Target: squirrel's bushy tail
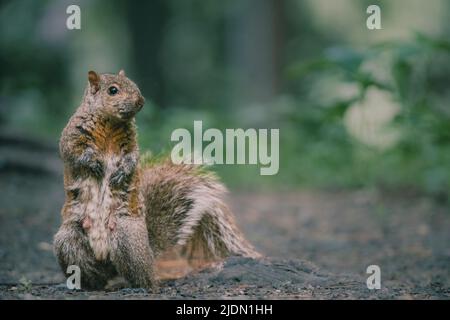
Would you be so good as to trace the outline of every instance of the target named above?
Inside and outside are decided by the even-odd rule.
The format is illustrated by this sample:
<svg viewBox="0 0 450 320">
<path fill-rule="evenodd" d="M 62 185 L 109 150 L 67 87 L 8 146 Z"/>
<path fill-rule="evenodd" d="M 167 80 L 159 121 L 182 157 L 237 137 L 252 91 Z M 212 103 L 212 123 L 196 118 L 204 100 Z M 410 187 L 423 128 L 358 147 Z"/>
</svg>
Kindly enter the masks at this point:
<svg viewBox="0 0 450 320">
<path fill-rule="evenodd" d="M 193 264 L 198 260 L 216 261 L 230 255 L 237 255 L 256 258 L 261 256 L 245 238 L 236 225 L 233 215 L 223 201 L 226 189 L 218 180 L 216 176 L 202 167 L 191 165 L 175 165 L 168 159 L 160 162 L 144 163 L 142 173 L 141 182 L 143 201 L 145 207 L 147 228 L 149 233 L 149 240 L 155 251 L 161 253 L 173 247 L 179 247 L 186 258 Z"/>
</svg>

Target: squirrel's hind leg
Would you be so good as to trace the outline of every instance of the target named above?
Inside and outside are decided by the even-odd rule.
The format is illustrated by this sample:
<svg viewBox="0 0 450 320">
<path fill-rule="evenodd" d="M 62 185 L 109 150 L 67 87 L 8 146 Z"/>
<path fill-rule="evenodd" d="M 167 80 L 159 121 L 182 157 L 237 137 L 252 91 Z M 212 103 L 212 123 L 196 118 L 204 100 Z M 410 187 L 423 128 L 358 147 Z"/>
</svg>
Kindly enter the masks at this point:
<svg viewBox="0 0 450 320">
<path fill-rule="evenodd" d="M 137 217 L 133 216 L 116 217 L 115 227 L 111 239 L 111 250 L 110 257 L 113 264 L 116 268 L 120 276 L 124 277 L 128 281 L 132 287 L 138 287 L 152 289 L 155 287 L 155 283 L 153 271 L 153 253 L 149 245 L 147 229 L 145 223 L 145 219 L 141 216 Z"/>
<path fill-rule="evenodd" d="M 81 275 L 80 279 L 81 283 L 81 289 L 103 289 L 109 279 L 113 278 L 116 274 L 115 268 L 107 261 L 101 262 L 96 260 L 94 255 L 89 245 L 89 241 L 84 233 L 80 224 L 74 221 L 69 221 L 62 224 L 54 238 L 54 250 L 63 272 L 67 277 L 67 267 L 74 264 L 80 268 Z"/>
</svg>

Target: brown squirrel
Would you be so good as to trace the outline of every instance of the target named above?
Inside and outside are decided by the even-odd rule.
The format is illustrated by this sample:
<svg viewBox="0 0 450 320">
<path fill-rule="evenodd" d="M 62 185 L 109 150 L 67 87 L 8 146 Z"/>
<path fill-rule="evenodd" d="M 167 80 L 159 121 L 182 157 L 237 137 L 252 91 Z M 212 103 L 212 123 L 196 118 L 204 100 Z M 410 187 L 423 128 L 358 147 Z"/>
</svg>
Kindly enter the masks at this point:
<svg viewBox="0 0 450 320">
<path fill-rule="evenodd" d="M 80 266 L 82 287 L 88 289 L 103 288 L 108 280 L 118 275 L 124 277 L 132 287 L 152 288 L 155 283 L 154 270 L 154 260 L 170 248 L 180 248 L 187 260 L 194 262 L 199 251 L 207 261 L 219 261 L 229 255 L 240 255 L 255 258 L 261 256 L 246 240 L 236 226 L 233 216 L 222 200 L 226 189 L 213 174 L 193 165 L 175 165 L 168 159 L 159 163 L 140 164 L 134 115 L 144 106 L 144 99 L 138 87 L 121 71 L 117 74 L 98 74 L 92 70 L 88 74 L 88 84 L 81 104 L 64 129 L 60 141 L 60 151 L 64 164 L 64 182 L 66 198 L 62 211 L 62 223 L 54 239 L 54 249 L 63 273 L 70 264 Z"/>
</svg>

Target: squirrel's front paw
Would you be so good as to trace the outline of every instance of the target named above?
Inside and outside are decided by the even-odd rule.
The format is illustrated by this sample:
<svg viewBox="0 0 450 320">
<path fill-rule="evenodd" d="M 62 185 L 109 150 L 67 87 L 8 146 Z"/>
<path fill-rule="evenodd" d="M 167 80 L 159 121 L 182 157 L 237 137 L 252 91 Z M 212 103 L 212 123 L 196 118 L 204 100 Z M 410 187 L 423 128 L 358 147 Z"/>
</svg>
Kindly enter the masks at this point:
<svg viewBox="0 0 450 320">
<path fill-rule="evenodd" d="M 89 148 L 85 151 L 81 157 L 80 156 L 79 162 L 82 166 L 88 168 L 90 172 L 91 172 L 97 177 L 102 177 L 104 173 L 104 170 L 103 165 L 100 160 L 96 159 L 95 154 L 93 150 Z"/>
<path fill-rule="evenodd" d="M 128 183 L 128 176 L 124 169 L 118 169 L 117 171 L 112 174 L 109 181 L 109 185 L 112 187 L 118 187 Z"/>
<path fill-rule="evenodd" d="M 129 183 L 137 164 L 137 158 L 135 154 L 128 154 L 123 157 L 117 164 L 118 167 L 116 171 L 112 174 L 110 178 L 110 183 L 109 181 L 111 187 L 116 187 L 127 186 Z"/>
<path fill-rule="evenodd" d="M 90 162 L 88 166 L 92 173 L 97 177 L 102 177 L 104 173 L 104 169 L 102 163 L 98 160 L 94 160 Z"/>
</svg>

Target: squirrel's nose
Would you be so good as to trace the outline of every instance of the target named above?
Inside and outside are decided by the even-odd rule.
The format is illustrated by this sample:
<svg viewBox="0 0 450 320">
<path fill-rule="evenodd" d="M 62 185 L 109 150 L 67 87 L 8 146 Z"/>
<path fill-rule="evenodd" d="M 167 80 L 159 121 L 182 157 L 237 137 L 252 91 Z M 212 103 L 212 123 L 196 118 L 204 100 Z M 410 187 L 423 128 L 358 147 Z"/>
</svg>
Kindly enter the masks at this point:
<svg viewBox="0 0 450 320">
<path fill-rule="evenodd" d="M 139 95 L 136 100 L 136 105 L 140 108 L 142 108 L 145 103 L 145 100 L 143 96 L 141 95 Z"/>
</svg>

